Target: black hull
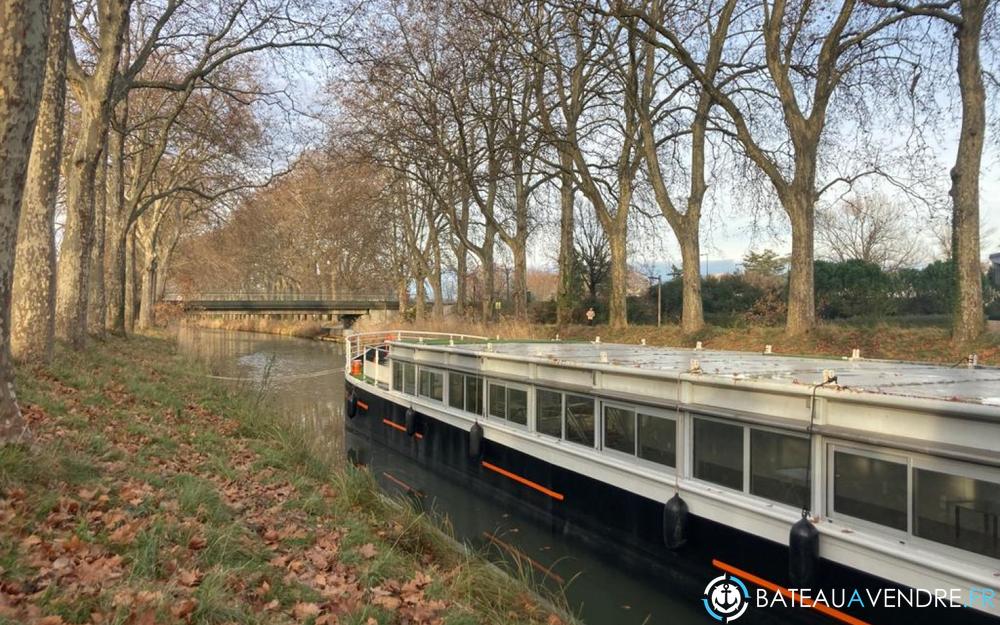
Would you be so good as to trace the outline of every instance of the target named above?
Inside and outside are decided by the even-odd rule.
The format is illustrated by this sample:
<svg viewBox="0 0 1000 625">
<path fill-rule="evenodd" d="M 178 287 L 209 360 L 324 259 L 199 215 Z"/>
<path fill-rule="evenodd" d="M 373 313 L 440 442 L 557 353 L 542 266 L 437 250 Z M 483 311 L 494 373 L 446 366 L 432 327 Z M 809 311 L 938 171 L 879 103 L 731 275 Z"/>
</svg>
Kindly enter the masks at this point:
<svg viewBox="0 0 1000 625">
<path fill-rule="evenodd" d="M 684 546 L 674 552 L 663 546 L 663 510 L 664 504 L 552 464 L 484 438 L 481 458 L 473 461 L 469 454 L 469 433 L 425 415 L 417 415 L 417 436 L 405 433 L 405 407 L 348 383 L 347 394 L 354 388 L 359 405 L 355 417 L 344 419 L 348 435 L 348 452 L 352 459 L 365 465 L 366 443 L 384 447 L 457 485 L 491 497 L 557 535 L 585 544 L 589 550 L 637 575 L 645 576 L 700 605 L 705 583 L 723 572 L 712 565 L 715 559 L 786 588 L 795 586 L 788 579 L 788 547 L 691 514 Z M 921 624 L 958 623 L 997 625 L 1000 621 L 974 609 L 942 608 L 870 608 L 860 609 L 841 608 L 844 612 L 873 625 L 905 622 Z M 832 561 L 820 560 L 813 588 L 864 589 L 900 588 L 898 585 Z M 807 608 L 758 608 L 752 604 L 740 623 L 836 623 L 835 619 Z M 550 494 L 484 466 L 483 462 L 529 480 Z M 716 622 L 701 610 L 706 623 Z"/>
</svg>

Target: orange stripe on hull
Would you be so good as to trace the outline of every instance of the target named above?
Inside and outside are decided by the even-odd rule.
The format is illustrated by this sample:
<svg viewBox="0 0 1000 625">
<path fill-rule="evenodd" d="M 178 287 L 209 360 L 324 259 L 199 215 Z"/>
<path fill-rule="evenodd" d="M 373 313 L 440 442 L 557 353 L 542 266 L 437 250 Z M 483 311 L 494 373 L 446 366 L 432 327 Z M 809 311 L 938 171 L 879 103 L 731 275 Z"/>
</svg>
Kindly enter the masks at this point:
<svg viewBox="0 0 1000 625">
<path fill-rule="evenodd" d="M 515 481 L 547 495 L 552 498 L 560 501 L 564 500 L 564 495 L 549 489 L 537 483 L 515 474 L 483 460 L 482 466 L 497 473 Z"/>
<path fill-rule="evenodd" d="M 405 433 L 407 429 L 403 426 L 387 419 L 382 419 L 383 423 L 393 428 Z M 414 437 L 418 439 L 422 439 L 423 435 L 419 433 L 415 433 Z"/>
<path fill-rule="evenodd" d="M 837 620 L 850 625 L 869 625 L 869 623 L 827 605 L 813 602 L 802 597 L 783 587 L 752 574 L 717 560 L 713 559 L 712 564 L 717 568 L 749 582 L 780 594 L 796 603 L 812 608 Z"/>
</svg>

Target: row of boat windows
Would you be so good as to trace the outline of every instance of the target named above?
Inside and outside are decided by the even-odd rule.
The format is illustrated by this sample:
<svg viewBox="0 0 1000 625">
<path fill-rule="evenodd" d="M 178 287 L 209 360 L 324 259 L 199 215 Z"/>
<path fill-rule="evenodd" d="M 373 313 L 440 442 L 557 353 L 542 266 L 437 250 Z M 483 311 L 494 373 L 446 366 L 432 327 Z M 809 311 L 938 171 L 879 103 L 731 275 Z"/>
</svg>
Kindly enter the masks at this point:
<svg viewBox="0 0 1000 625">
<path fill-rule="evenodd" d="M 832 447 L 830 453 L 830 516 L 844 516 L 992 557 L 1000 557 L 1000 484 L 979 479 L 913 466 L 911 457 L 884 458 L 862 451 Z M 809 508 L 811 499 L 809 480 L 810 443 L 804 435 L 692 415 L 691 465 L 693 478 L 794 507 Z M 599 428 L 594 397 L 540 388 L 534 388 L 534 431 L 575 444 L 622 454 L 667 467 L 677 467 L 678 421 L 650 410 L 611 402 L 601 402 L 602 415 Z M 400 360 L 393 364 L 393 390 L 442 402 L 462 411 L 529 427 L 529 394 L 527 388 L 470 375 L 424 368 Z"/>
</svg>

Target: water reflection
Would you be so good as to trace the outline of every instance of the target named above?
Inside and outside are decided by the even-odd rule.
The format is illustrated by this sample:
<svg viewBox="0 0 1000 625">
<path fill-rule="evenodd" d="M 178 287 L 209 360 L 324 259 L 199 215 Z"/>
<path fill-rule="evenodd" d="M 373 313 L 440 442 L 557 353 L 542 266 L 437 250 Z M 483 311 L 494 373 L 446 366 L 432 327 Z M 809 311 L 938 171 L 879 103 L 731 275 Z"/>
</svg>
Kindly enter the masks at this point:
<svg viewBox="0 0 1000 625">
<path fill-rule="evenodd" d="M 177 335 L 181 352 L 207 363 L 213 377 L 257 395 L 290 421 L 309 432 L 318 450 L 336 459 L 344 458 L 343 427 L 343 349 L 339 343 L 315 341 L 272 335 L 186 327 L 181 327 Z"/>
</svg>

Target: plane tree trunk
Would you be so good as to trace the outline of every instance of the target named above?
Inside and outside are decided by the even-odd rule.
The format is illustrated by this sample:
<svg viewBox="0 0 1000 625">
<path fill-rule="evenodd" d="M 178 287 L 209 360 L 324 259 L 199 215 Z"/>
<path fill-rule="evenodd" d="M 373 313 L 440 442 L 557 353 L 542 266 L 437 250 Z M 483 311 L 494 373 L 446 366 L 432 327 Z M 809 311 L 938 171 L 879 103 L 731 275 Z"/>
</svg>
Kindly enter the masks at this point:
<svg viewBox="0 0 1000 625">
<path fill-rule="evenodd" d="M 69 0 L 52 0 L 50 7 L 48 48 L 44 80 L 23 196 L 17 242 L 12 294 L 11 347 L 14 360 L 47 362 L 51 360 L 54 340 L 55 273 L 56 269 L 55 240 L 55 214 L 58 191 L 58 178 L 62 154 L 66 91 L 66 49 L 68 40 Z"/>
<path fill-rule="evenodd" d="M 48 3 L 22 0 L 0 0 L 0 94 L 0 164 L 0 235 L 0 444 L 23 442 L 29 439 L 30 433 L 18 405 L 14 388 L 14 371 L 10 347 L 11 307 L 15 252 L 23 190 L 33 143 L 33 136 L 46 67 L 46 50 L 48 42 Z"/>
</svg>

